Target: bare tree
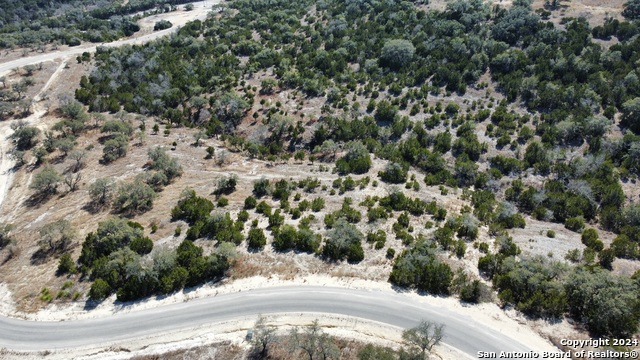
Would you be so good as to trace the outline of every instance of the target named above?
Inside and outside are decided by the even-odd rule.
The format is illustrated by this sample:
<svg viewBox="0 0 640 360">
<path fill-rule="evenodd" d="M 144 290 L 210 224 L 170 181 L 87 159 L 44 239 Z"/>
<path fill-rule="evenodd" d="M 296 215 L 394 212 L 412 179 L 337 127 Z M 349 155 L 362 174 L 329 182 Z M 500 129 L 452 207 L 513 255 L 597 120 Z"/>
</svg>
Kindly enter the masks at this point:
<svg viewBox="0 0 640 360">
<path fill-rule="evenodd" d="M 27 116 L 31 114 L 31 111 L 32 101 L 28 99 L 21 99 L 18 103 L 22 116 Z"/>
<path fill-rule="evenodd" d="M 332 140 L 325 140 L 322 145 L 316 146 L 316 147 L 313 152 L 320 153 L 324 156 L 328 154 L 332 157 L 331 158 L 335 159 L 337 153 L 340 149 L 339 145 L 337 144 Z"/>
<path fill-rule="evenodd" d="M 87 154 L 86 151 L 82 150 L 76 150 L 71 152 L 67 157 L 76 162 L 71 167 L 73 173 L 77 172 L 84 167 L 85 163 L 85 159 Z"/>
<path fill-rule="evenodd" d="M 21 99 L 23 94 L 27 90 L 27 86 L 26 82 L 22 81 L 13 84 L 12 89 L 18 94 L 18 98 Z"/>
<path fill-rule="evenodd" d="M 226 151 L 224 150 L 222 150 L 218 152 L 218 155 L 216 160 L 216 164 L 219 166 L 220 166 L 224 165 L 227 161 L 228 159 L 228 155 Z"/>
<path fill-rule="evenodd" d="M 402 337 L 406 344 L 419 354 L 422 359 L 427 359 L 432 349 L 435 345 L 439 344 L 444 336 L 444 324 L 437 324 L 423 319 L 417 326 L 403 331 Z"/>
<path fill-rule="evenodd" d="M 113 180 L 109 178 L 99 178 L 90 186 L 89 190 L 90 196 L 93 202 L 98 205 L 104 205 L 108 204 L 111 200 L 113 196 L 114 186 Z"/>
<path fill-rule="evenodd" d="M 290 333 L 290 344 L 293 351 L 301 349 L 309 360 L 320 359 L 337 359 L 339 356 L 339 351 L 332 338 L 323 332 L 317 319 L 316 319 L 301 333 L 298 328 L 293 328 Z"/>
<path fill-rule="evenodd" d="M 97 128 L 101 126 L 106 120 L 106 116 L 100 113 L 94 113 L 91 115 L 94 121 L 94 126 Z"/>
<path fill-rule="evenodd" d="M 40 231 L 40 239 L 38 243 L 43 252 L 47 253 L 53 251 L 63 252 L 67 250 L 76 236 L 76 232 L 68 220 L 60 219 L 42 227 Z"/>
<path fill-rule="evenodd" d="M 201 143 L 202 138 L 206 137 L 206 136 L 205 132 L 201 131 L 198 131 L 193 135 L 194 139 L 194 145 L 195 147 L 199 147 Z"/>
<path fill-rule="evenodd" d="M 135 134 L 135 136 L 138 141 L 137 145 L 139 146 L 143 146 L 145 142 L 146 138 L 146 133 L 143 131 L 137 131 Z"/>
<path fill-rule="evenodd" d="M 13 224 L 1 223 L 0 224 L 0 249 L 4 248 L 7 245 L 13 241 L 14 241 L 14 239 L 11 233 L 11 232 L 14 228 Z"/>
<path fill-rule="evenodd" d="M 265 359 L 268 357 L 269 345 L 276 341 L 276 331 L 275 327 L 266 324 L 266 317 L 259 315 L 258 319 L 254 325 L 254 330 L 253 337 L 251 340 L 251 342 L 254 347 L 253 349 L 254 357 L 261 359 Z"/>
<path fill-rule="evenodd" d="M 80 182 L 82 178 L 80 173 L 70 173 L 72 174 L 67 174 L 64 179 L 64 183 L 69 187 L 69 191 L 73 192 L 77 190 Z"/>
<path fill-rule="evenodd" d="M 25 70 L 27 76 L 32 76 L 35 71 L 37 68 L 35 65 L 31 64 L 27 65 L 26 64 L 23 68 L 23 70 Z"/>
</svg>

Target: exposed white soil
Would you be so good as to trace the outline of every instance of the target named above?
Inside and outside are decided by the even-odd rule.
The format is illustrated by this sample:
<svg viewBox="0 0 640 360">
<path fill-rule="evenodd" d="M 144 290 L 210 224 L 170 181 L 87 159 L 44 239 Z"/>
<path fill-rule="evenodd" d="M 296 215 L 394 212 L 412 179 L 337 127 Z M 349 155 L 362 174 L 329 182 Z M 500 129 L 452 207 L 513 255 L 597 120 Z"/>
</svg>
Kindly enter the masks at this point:
<svg viewBox="0 0 640 360">
<path fill-rule="evenodd" d="M 10 142 L 9 138 L 14 132 L 11 128 L 12 122 L 8 121 L 0 122 L 0 210 L 2 210 L 2 205 L 7 194 L 11 186 L 13 179 L 13 170 L 15 163 L 9 154 Z M 21 120 L 29 125 L 38 127 L 40 130 L 44 130 L 43 125 L 39 121 L 47 112 L 41 102 L 54 81 L 58 78 L 68 62 L 63 61 L 38 93 L 33 98 L 31 114 L 26 118 Z"/>
<path fill-rule="evenodd" d="M 160 300 L 152 298 L 123 306 L 115 303 L 115 295 L 107 299 L 92 311 L 85 311 L 81 302 L 66 305 L 54 304 L 36 313 L 17 313 L 13 307 L 10 293 L 6 285 L 0 283 L 0 311 L 4 315 L 39 321 L 59 321 L 103 317 L 157 307 L 168 304 L 184 302 L 199 298 L 260 288 L 290 285 L 315 285 L 364 289 L 374 289 L 387 292 L 394 292 L 389 283 L 352 279 L 337 278 L 326 275 L 311 275 L 290 280 L 281 280 L 276 275 L 268 278 L 260 276 L 236 280 L 232 282 L 228 280 L 219 285 L 206 285 L 184 292 L 179 292 Z M 102 358 L 128 358 L 134 355 L 163 353 L 170 350 L 226 340 L 242 343 L 247 329 L 252 327 L 257 317 L 243 317 L 234 320 L 181 331 L 169 334 L 165 333 L 114 344 L 108 347 L 84 348 L 56 350 L 50 353 L 48 357 L 53 359 L 73 357 L 97 359 Z M 508 335 L 515 340 L 539 351 L 552 351 L 557 350 L 550 341 L 540 336 L 534 329 L 549 325 L 542 321 L 533 322 L 526 319 L 515 311 L 504 311 L 494 304 L 484 304 L 473 306 L 466 305 L 453 298 L 445 298 L 420 295 L 414 292 L 407 292 L 406 296 L 426 305 L 443 307 L 467 316 L 471 316 L 487 327 Z M 270 315 L 269 322 L 283 331 L 293 326 L 303 326 L 318 318 L 328 334 L 388 346 L 397 347 L 401 342 L 401 333 L 402 329 L 373 321 L 339 315 L 295 313 Z M 443 343 L 435 352 L 443 359 L 462 359 L 464 355 Z M 43 354 L 35 353 L 5 354 L 21 358 L 34 358 Z M 566 329 L 571 329 L 567 323 Z"/>
</svg>

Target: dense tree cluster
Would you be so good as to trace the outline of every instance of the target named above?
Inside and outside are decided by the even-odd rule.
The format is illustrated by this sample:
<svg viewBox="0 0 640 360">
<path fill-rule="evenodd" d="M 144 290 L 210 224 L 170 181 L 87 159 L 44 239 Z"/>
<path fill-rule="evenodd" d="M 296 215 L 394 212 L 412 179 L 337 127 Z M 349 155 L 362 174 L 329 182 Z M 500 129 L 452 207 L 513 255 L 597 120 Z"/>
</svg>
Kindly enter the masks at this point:
<svg viewBox="0 0 640 360">
<path fill-rule="evenodd" d="M 132 1 L 123 6 L 111 6 L 110 2 L 97 0 L 62 0 L 45 2 L 30 0 L 17 2 L 2 0 L 0 6 L 4 10 L 0 16 L 0 48 L 12 48 L 17 46 L 41 48 L 47 44 L 77 46 L 82 41 L 89 41 L 95 43 L 112 41 L 125 36 L 130 36 L 141 29 L 136 22 L 139 17 L 132 17 L 124 16 L 140 11 L 147 10 L 168 2 L 150 0 Z"/>
<path fill-rule="evenodd" d="M 333 261 L 346 260 L 350 262 L 355 263 L 362 261 L 364 258 L 364 251 L 361 244 L 364 236 L 356 227 L 348 222 L 344 219 L 340 218 L 336 222 L 328 234 L 328 237 L 323 247 L 322 252 L 323 256 Z"/>
<path fill-rule="evenodd" d="M 453 272 L 449 266 L 438 259 L 433 244 L 427 241 L 417 242 L 415 246 L 408 250 L 403 251 L 401 255 L 396 258 L 389 280 L 394 284 L 403 287 L 412 287 L 432 294 L 441 295 L 448 295 L 453 277 Z"/>
<path fill-rule="evenodd" d="M 214 207 L 213 203 L 207 199 L 196 195 L 195 191 L 191 190 L 186 190 L 183 194 L 177 205 L 172 209 L 171 214 L 172 221 L 183 220 L 187 222 L 188 224 L 193 225 L 199 222 L 204 222 L 210 214 Z"/>
<path fill-rule="evenodd" d="M 153 242 L 144 236 L 143 227 L 139 224 L 118 218 L 112 218 L 99 223 L 97 231 L 89 234 L 85 240 L 79 260 L 82 272 L 94 280 L 89 295 L 92 300 L 102 300 L 115 291 L 119 301 L 132 300 L 159 293 L 164 294 L 181 289 L 185 286 L 192 286 L 221 277 L 229 266 L 226 258 L 215 254 L 204 256 L 202 248 L 195 245 L 189 240 L 184 240 L 176 250 L 161 248 L 153 249 Z"/>
<path fill-rule="evenodd" d="M 480 259 L 479 268 L 492 280 L 502 302 L 514 305 L 518 309 L 532 316 L 538 317 L 557 318 L 567 314 L 584 323 L 590 331 L 597 335 L 623 337 L 635 333 L 640 323 L 640 304 L 638 300 L 640 288 L 635 280 L 623 275 L 615 275 L 600 267 L 590 264 L 573 267 L 541 257 L 514 259 L 521 252 L 510 238 L 501 237 L 498 242 L 496 254 L 489 253 Z"/>
</svg>

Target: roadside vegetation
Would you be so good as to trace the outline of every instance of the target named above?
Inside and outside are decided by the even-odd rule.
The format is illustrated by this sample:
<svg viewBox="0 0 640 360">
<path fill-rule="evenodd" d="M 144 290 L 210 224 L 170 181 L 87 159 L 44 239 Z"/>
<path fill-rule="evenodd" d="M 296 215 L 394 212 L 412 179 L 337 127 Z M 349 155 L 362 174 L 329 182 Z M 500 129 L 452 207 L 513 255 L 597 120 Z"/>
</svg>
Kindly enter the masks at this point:
<svg viewBox="0 0 640 360">
<path fill-rule="evenodd" d="M 260 315 L 251 330 L 251 334 L 248 339 L 252 345 L 248 358 L 253 359 L 265 359 L 273 357 L 292 359 L 340 359 L 346 344 L 325 332 L 317 319 L 307 326 L 292 328 L 287 335 L 283 335 L 275 326 L 269 325 L 268 318 Z M 356 358 L 360 360 L 424 360 L 429 359 L 433 347 L 439 344 L 445 335 L 445 326 L 421 319 L 417 326 L 404 330 L 402 334 L 403 346 L 396 350 L 389 347 L 369 344 L 361 348 L 357 353 Z M 284 349 L 288 349 L 288 354 L 281 354 Z"/>
</svg>

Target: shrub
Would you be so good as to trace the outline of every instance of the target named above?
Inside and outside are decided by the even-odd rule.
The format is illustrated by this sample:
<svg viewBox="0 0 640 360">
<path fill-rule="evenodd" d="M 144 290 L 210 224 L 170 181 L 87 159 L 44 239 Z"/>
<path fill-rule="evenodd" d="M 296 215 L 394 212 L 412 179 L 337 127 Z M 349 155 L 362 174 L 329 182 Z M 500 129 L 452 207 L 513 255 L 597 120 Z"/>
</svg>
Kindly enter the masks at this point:
<svg viewBox="0 0 640 360">
<path fill-rule="evenodd" d="M 438 244 L 442 247 L 442 249 L 446 251 L 451 249 L 454 243 L 453 234 L 454 236 L 454 230 L 447 225 L 437 229 L 434 233 L 433 238 L 436 242 Z"/>
<path fill-rule="evenodd" d="M 565 228 L 576 232 L 580 232 L 584 228 L 585 224 L 584 218 L 580 216 L 576 217 L 567 218 L 565 221 Z"/>
<path fill-rule="evenodd" d="M 636 310 L 640 304 L 637 294 L 638 286 L 636 282 L 627 276 L 620 276 L 603 269 L 588 269 L 579 267 L 569 277 L 565 283 L 566 293 L 571 295 L 567 297 L 570 313 L 574 318 L 582 319 L 589 331 L 596 336 L 609 336 L 623 338 L 630 336 L 637 332 L 638 325 L 640 318 L 640 313 Z"/>
<path fill-rule="evenodd" d="M 573 250 L 569 250 L 565 256 L 565 259 L 574 263 L 578 263 L 580 261 L 582 256 L 579 249 L 571 249 Z"/>
<path fill-rule="evenodd" d="M 567 273 L 568 267 L 559 263 L 552 263 L 543 257 L 538 257 L 517 261 L 511 256 L 502 261 L 500 273 L 495 276 L 494 283 L 499 293 L 499 299 L 505 303 L 514 304 L 517 309 L 531 316 L 540 316 L 559 317 L 564 313 L 567 305 L 567 295 L 564 291 L 562 283 L 557 280 Z"/>
<path fill-rule="evenodd" d="M 159 21 L 154 24 L 154 31 L 156 31 L 168 29 L 172 27 L 174 25 L 169 21 L 164 19 Z"/>
<path fill-rule="evenodd" d="M 57 270 L 57 275 L 70 274 L 74 274 L 77 272 L 77 268 L 74 261 L 69 253 L 65 253 L 59 258 L 59 262 Z"/>
<path fill-rule="evenodd" d="M 298 209 L 302 212 L 307 211 L 311 205 L 311 203 L 307 200 L 302 200 L 298 205 Z"/>
<path fill-rule="evenodd" d="M 397 184 L 404 183 L 407 179 L 407 167 L 402 165 L 398 163 L 389 163 L 385 169 L 385 170 L 378 173 L 379 177 L 384 181 L 388 183 Z"/>
<path fill-rule="evenodd" d="M 466 252 L 466 248 L 467 248 L 466 244 L 463 239 L 459 239 L 456 244 L 455 249 L 455 253 L 458 258 L 463 258 Z"/>
<path fill-rule="evenodd" d="M 386 254 L 386 258 L 389 259 L 393 259 L 395 255 L 395 249 L 391 248 L 388 248 Z"/>
<path fill-rule="evenodd" d="M 555 238 L 556 233 L 554 232 L 556 231 L 551 230 L 547 230 L 546 235 L 547 237 L 551 238 Z"/>
<path fill-rule="evenodd" d="M 153 241 L 147 237 L 140 237 L 132 240 L 130 244 L 129 243 L 129 248 L 134 251 L 140 255 L 144 255 L 148 254 L 152 251 L 153 247 Z M 178 228 L 176 228 L 177 232 Z"/>
<path fill-rule="evenodd" d="M 40 300 L 46 302 L 50 302 L 53 300 L 53 296 L 48 288 L 42 288 L 40 294 Z"/>
<path fill-rule="evenodd" d="M 384 219 L 386 220 L 389 216 L 389 215 L 385 209 L 381 207 L 374 207 L 367 211 L 368 222 L 374 222 L 380 219 Z"/>
<path fill-rule="evenodd" d="M 101 301 L 110 295 L 112 290 L 109 284 L 101 278 L 95 280 L 90 289 L 89 294 L 89 299 L 96 301 Z"/>
<path fill-rule="evenodd" d="M 263 177 L 255 182 L 254 183 L 253 189 L 253 193 L 256 198 L 260 198 L 269 194 L 271 190 L 269 180 Z"/>
<path fill-rule="evenodd" d="M 82 265 L 82 271 L 85 273 L 94 266 L 98 259 L 106 260 L 109 255 L 119 249 L 125 248 L 134 254 L 127 246 L 135 239 L 143 236 L 143 231 L 121 218 L 112 218 L 99 222 L 97 231 L 94 233 L 88 233 L 82 246 L 82 251 L 78 263 Z M 93 272 L 92 276 L 96 275 Z"/>
<path fill-rule="evenodd" d="M 598 263 L 604 268 L 610 270 L 612 270 L 612 264 L 615 259 L 615 253 L 613 249 L 609 248 L 607 249 L 601 250 L 598 255 Z"/>
<path fill-rule="evenodd" d="M 290 193 L 290 188 L 289 184 L 286 179 L 281 179 L 275 183 L 274 189 L 272 193 L 273 198 L 275 199 L 284 200 L 288 200 Z"/>
<path fill-rule="evenodd" d="M 238 214 L 238 221 L 245 223 L 249 218 L 249 213 L 245 210 L 241 210 Z"/>
<path fill-rule="evenodd" d="M 487 289 L 487 286 L 483 284 L 478 280 L 474 280 L 468 283 L 467 283 L 461 288 L 460 293 L 460 299 L 463 301 L 476 304 L 482 301 L 483 294 L 489 293 L 490 289 Z"/>
<path fill-rule="evenodd" d="M 623 234 L 619 234 L 614 240 L 611 245 L 611 247 L 614 251 L 616 256 L 620 258 L 632 259 L 636 259 L 639 253 L 638 250 L 638 244 L 630 240 L 628 236 Z"/>
<path fill-rule="evenodd" d="M 132 182 L 121 184 L 118 189 L 114 201 L 114 207 L 116 211 L 128 214 L 135 214 L 144 212 L 150 210 L 153 206 L 153 202 L 157 196 L 155 192 L 149 185 L 137 179 Z"/>
<path fill-rule="evenodd" d="M 278 251 L 286 251 L 294 248 L 296 244 L 298 233 L 294 227 L 290 225 L 284 225 L 278 229 L 277 233 L 274 234 L 274 238 L 273 245 L 274 249 Z"/>
<path fill-rule="evenodd" d="M 402 39 L 396 39 L 385 42 L 382 49 L 381 64 L 393 68 L 400 68 L 410 63 L 415 53 L 415 49 L 413 45 L 410 41 Z"/>
<path fill-rule="evenodd" d="M 347 150 L 347 154 L 336 162 L 336 169 L 339 174 L 344 175 L 351 173 L 358 174 L 363 174 L 369 171 L 372 163 L 368 150 L 361 142 L 351 142 L 346 145 Z"/>
<path fill-rule="evenodd" d="M 214 194 L 218 195 L 223 194 L 229 194 L 235 191 L 237 183 L 238 178 L 236 174 L 231 174 L 231 175 L 218 178 L 215 187 Z"/>
<path fill-rule="evenodd" d="M 381 242 L 384 244 L 386 240 L 386 233 L 382 230 L 378 230 L 375 232 L 368 232 L 366 237 L 366 241 L 369 243 L 374 243 Z"/>
<path fill-rule="evenodd" d="M 256 213 L 262 214 L 268 217 L 272 215 L 271 214 L 272 207 L 265 202 L 266 201 L 261 201 L 256 207 Z"/>
<path fill-rule="evenodd" d="M 244 201 L 244 209 L 252 209 L 256 207 L 257 203 L 257 202 L 256 198 L 252 196 L 248 196 Z"/>
<path fill-rule="evenodd" d="M 266 244 L 266 237 L 263 230 L 259 228 L 250 228 L 247 238 L 248 247 L 251 249 L 262 249 Z"/>
<path fill-rule="evenodd" d="M 604 246 L 603 242 L 598 239 L 598 232 L 594 229 L 590 228 L 583 231 L 581 235 L 581 240 L 584 245 L 598 252 L 602 250 Z"/>
<path fill-rule="evenodd" d="M 457 235 L 460 237 L 464 237 L 470 240 L 475 240 L 478 235 L 478 221 L 472 214 L 466 213 L 459 217 L 456 221 L 457 229 Z"/>
<path fill-rule="evenodd" d="M 150 169 L 155 170 L 162 173 L 166 176 L 166 183 L 162 185 L 166 185 L 169 183 L 175 178 L 181 176 L 183 171 L 182 168 L 177 161 L 177 159 L 173 158 L 167 154 L 164 148 L 160 147 L 155 147 L 148 150 L 148 156 L 151 162 Z"/>
<path fill-rule="evenodd" d="M 302 227 L 298 230 L 298 234 L 296 244 L 296 250 L 311 253 L 315 253 L 318 249 L 322 240 L 320 234 L 315 234 L 308 228 Z"/>
<path fill-rule="evenodd" d="M 214 207 L 213 203 L 207 199 L 196 195 L 195 191 L 191 190 L 187 190 L 183 194 L 182 198 L 178 201 L 178 203 L 171 211 L 171 215 L 172 221 L 183 220 L 192 226 L 196 223 L 205 221 L 210 214 Z"/>
<path fill-rule="evenodd" d="M 234 222 L 231 218 L 230 214 L 228 212 L 223 214 L 220 213 L 210 216 L 201 228 L 200 235 L 212 239 L 214 239 L 220 242 L 231 242 L 237 245 L 241 243 L 244 238 L 241 232 L 245 225 L 241 222 Z"/>
<path fill-rule="evenodd" d="M 409 250 L 405 250 L 401 255 L 397 257 L 390 275 L 389 281 L 398 286 L 405 287 L 414 287 L 422 291 L 426 291 L 432 294 L 440 294 L 444 295 L 449 294 L 449 289 L 454 274 L 448 265 L 439 261 L 434 250 L 425 242 L 420 242 L 416 246 Z M 415 271 L 415 269 L 420 269 L 420 271 Z"/>
<path fill-rule="evenodd" d="M 332 230 L 328 234 L 328 238 L 323 248 L 322 253 L 324 257 L 330 260 L 335 261 L 346 259 L 350 262 L 360 262 L 364 257 L 364 252 L 361 245 L 361 242 L 364 236 L 354 225 L 350 224 L 344 219 L 339 219 L 334 222 Z"/>
</svg>

